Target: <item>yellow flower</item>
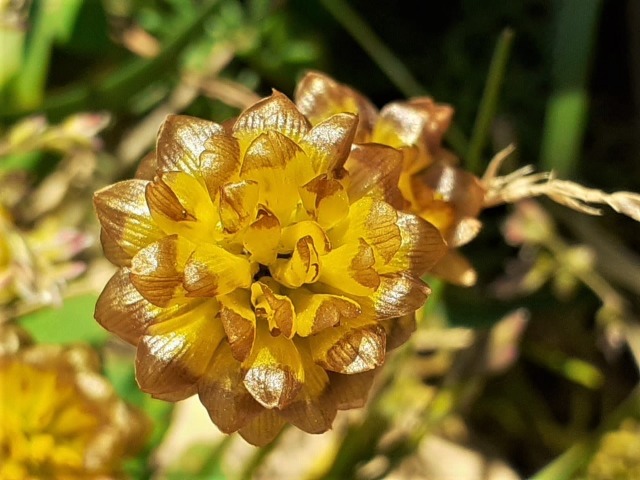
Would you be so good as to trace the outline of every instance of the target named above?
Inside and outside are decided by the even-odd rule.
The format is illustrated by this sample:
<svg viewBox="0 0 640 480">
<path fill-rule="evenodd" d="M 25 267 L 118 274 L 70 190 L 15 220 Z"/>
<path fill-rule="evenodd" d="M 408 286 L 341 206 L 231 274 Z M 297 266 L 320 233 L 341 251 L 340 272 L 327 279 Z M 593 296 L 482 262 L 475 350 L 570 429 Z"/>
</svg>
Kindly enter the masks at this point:
<svg viewBox="0 0 640 480">
<path fill-rule="evenodd" d="M 133 454 L 143 443 L 149 428 L 146 418 L 139 412 L 127 406 L 117 397 L 109 383 L 98 372 L 99 362 L 95 353 L 86 347 L 64 347 L 49 345 L 31 346 L 23 333 L 5 326 L 0 329 L 0 476 L 3 480 L 84 479 L 103 480 L 121 478 L 121 464 L 123 456 Z"/>
<path fill-rule="evenodd" d="M 137 346 L 137 380 L 142 389 L 158 398 L 175 401 L 197 393 L 217 426 L 226 433 L 238 431 L 249 442 L 258 445 L 271 441 L 287 421 L 312 434 L 329 429 L 337 410 L 362 406 L 375 368 L 384 362 L 386 350 L 405 341 L 413 327 L 413 312 L 425 302 L 430 289 L 418 278 L 444 254 L 444 242 L 435 227 L 413 215 L 399 212 L 379 195 L 380 185 L 370 178 L 380 178 L 377 165 L 393 172 L 393 165 L 401 161 L 401 154 L 393 148 L 375 145 L 356 146 L 351 154 L 360 160 L 359 169 L 347 172 L 344 167 L 356 131 L 357 116 L 339 112 L 313 127 L 286 96 L 276 92 L 242 112 L 236 120 L 220 124 L 185 116 L 168 116 L 160 130 L 155 153 L 144 159 L 136 179 L 120 182 L 95 193 L 95 205 L 102 227 L 102 242 L 106 257 L 120 268 L 103 291 L 96 308 L 96 319 L 109 330 Z"/>
<path fill-rule="evenodd" d="M 315 126 L 337 111 L 345 111 L 360 115 L 355 139 L 359 143 L 373 142 L 394 147 L 402 152 L 403 160 L 396 171 L 385 177 L 395 179 L 398 190 L 387 188 L 391 195 L 386 197 L 387 201 L 402 209 L 409 211 L 427 220 L 438 228 L 450 249 L 430 270 L 431 273 L 451 282 L 463 285 L 475 284 L 476 276 L 474 269 L 464 257 L 454 250 L 473 239 L 480 230 L 481 224 L 476 218 L 481 209 L 485 191 L 475 176 L 457 167 L 457 160 L 452 153 L 442 147 L 442 137 L 450 125 L 453 110 L 450 106 L 434 103 L 431 98 L 423 97 L 403 102 L 393 102 L 383 107 L 380 112 L 360 93 L 319 72 L 310 72 L 299 82 L 296 93 L 296 104 Z M 346 169 L 358 160 L 350 158 L 346 163 Z"/>
</svg>

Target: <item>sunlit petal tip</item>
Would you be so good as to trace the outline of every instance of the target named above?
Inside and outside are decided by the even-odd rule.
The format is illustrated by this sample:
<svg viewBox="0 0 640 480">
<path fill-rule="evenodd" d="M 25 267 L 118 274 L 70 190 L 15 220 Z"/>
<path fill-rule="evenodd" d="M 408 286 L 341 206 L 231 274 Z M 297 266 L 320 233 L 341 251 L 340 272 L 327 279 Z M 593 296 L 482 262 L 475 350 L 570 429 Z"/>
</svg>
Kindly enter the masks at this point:
<svg viewBox="0 0 640 480">
<path fill-rule="evenodd" d="M 198 118 L 184 115 L 172 115 L 166 117 L 158 133 L 156 149 L 157 165 L 158 170 L 165 172 L 182 171 L 192 175 L 197 175 L 200 169 L 200 156 L 204 151 L 207 140 L 214 135 L 224 133 L 223 129 L 219 124 Z"/>
<path fill-rule="evenodd" d="M 272 95 L 263 99 L 242 112 L 238 117 L 233 127 L 233 135 L 239 139 L 242 145 L 247 145 L 256 138 L 258 132 L 275 131 L 295 141 L 299 141 L 310 129 L 309 122 L 290 99 L 274 89 Z"/>
<path fill-rule="evenodd" d="M 477 278 L 477 274 L 474 268 L 464 256 L 454 250 L 449 250 L 443 258 L 434 266 L 430 270 L 430 272 L 446 281 L 457 285 L 469 287 L 475 285 Z"/>
<path fill-rule="evenodd" d="M 333 400 L 339 410 L 345 410 L 364 407 L 374 379 L 377 371 L 376 368 L 362 373 L 352 374 L 341 374 L 333 372 L 328 372 L 331 385 L 331 393 Z"/>
<path fill-rule="evenodd" d="M 321 332 L 317 335 L 310 338 L 311 349 L 316 363 L 327 370 L 345 374 L 354 374 L 371 370 L 383 364 L 385 357 L 386 334 L 384 328 L 380 324 L 373 323 L 351 328 L 341 326 Z"/>
<path fill-rule="evenodd" d="M 310 158 L 315 172 L 340 172 L 351 150 L 358 124 L 358 118 L 356 114 L 344 112 L 335 114 L 314 126 L 305 136 L 300 144 Z"/>
</svg>

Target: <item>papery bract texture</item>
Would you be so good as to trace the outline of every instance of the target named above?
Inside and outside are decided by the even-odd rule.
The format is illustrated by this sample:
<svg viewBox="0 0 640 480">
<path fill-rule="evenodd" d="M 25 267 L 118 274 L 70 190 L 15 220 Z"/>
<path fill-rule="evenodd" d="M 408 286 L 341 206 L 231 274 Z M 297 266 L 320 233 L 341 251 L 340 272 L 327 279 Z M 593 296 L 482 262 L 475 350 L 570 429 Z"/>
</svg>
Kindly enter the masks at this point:
<svg viewBox="0 0 640 480">
<path fill-rule="evenodd" d="M 377 189 L 387 201 L 398 208 L 415 214 L 425 219 L 438 228 L 449 247 L 446 253 L 428 272 L 450 282 L 467 286 L 476 283 L 476 272 L 470 264 L 456 249 L 473 239 L 482 227 L 477 218 L 482 206 L 485 191 L 477 178 L 457 166 L 457 158 L 442 146 L 442 138 L 451 123 L 453 109 L 447 105 L 435 103 L 431 98 L 423 97 L 388 104 L 379 111 L 360 93 L 319 72 L 310 72 L 298 83 L 295 99 L 300 110 L 315 124 L 322 122 L 336 111 L 347 111 L 358 115 L 357 142 L 363 144 L 373 143 L 398 149 L 403 157 L 401 162 L 390 163 L 384 158 L 359 151 L 361 146 L 354 148 L 344 166 L 356 179 L 357 184 Z"/>
<path fill-rule="evenodd" d="M 363 405 L 375 369 L 384 363 L 387 347 L 403 342 L 414 325 L 411 315 L 425 302 L 430 289 L 419 279 L 447 250 L 439 230 L 422 218 L 399 211 L 393 201 L 396 185 L 383 181 L 368 181 L 364 162 L 368 157 L 390 171 L 400 167 L 403 154 L 389 145 L 353 145 L 359 129 L 357 116 L 341 108 L 313 125 L 286 96 L 276 92 L 241 113 L 235 120 L 219 124 L 187 116 L 169 116 L 160 129 L 156 151 L 144 160 L 135 179 L 121 182 L 95 193 L 95 206 L 101 223 L 104 254 L 119 268 L 98 300 L 95 317 L 103 326 L 137 347 L 137 379 L 142 389 L 158 398 L 175 401 L 197 393 L 212 419 L 223 432 L 238 432 L 249 442 L 260 446 L 274 438 L 286 422 L 307 432 L 320 433 L 329 429 L 337 411 Z M 356 150 L 365 170 L 347 169 L 345 163 Z"/>
</svg>

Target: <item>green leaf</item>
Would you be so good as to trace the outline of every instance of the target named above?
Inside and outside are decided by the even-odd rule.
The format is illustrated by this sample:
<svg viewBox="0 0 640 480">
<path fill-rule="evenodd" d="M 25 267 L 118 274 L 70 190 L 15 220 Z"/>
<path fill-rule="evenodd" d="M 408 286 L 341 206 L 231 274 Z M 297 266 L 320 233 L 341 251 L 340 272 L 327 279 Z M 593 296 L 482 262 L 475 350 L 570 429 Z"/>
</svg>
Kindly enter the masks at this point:
<svg viewBox="0 0 640 480">
<path fill-rule="evenodd" d="M 85 342 L 97 346 L 103 345 L 109 336 L 108 332 L 98 325 L 93 316 L 97 295 L 91 294 L 66 299 L 60 308 L 49 307 L 21 317 L 19 321 L 20 325 L 28 331 L 37 342 L 65 344 L 79 342 Z"/>
</svg>

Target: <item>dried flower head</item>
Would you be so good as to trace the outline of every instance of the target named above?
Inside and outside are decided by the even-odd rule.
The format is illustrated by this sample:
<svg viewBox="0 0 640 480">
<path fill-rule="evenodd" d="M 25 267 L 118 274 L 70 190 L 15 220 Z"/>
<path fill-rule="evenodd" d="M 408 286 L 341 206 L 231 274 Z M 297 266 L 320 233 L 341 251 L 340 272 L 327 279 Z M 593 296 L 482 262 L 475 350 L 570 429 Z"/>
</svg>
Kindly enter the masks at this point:
<svg viewBox="0 0 640 480">
<path fill-rule="evenodd" d="M 24 332 L 6 326 L 0 328 L 0 432 L 0 478 L 7 480 L 41 479 L 46 478 L 82 480 L 86 479 L 103 480 L 121 478 L 122 457 L 133 454 L 141 447 L 150 429 L 146 417 L 122 402 L 106 379 L 98 374 L 99 362 L 94 351 L 82 346 L 66 347 L 47 345 L 32 345 Z"/>
<path fill-rule="evenodd" d="M 143 160 L 138 177 L 154 175 L 152 180 L 140 178 L 121 182 L 95 193 L 95 205 L 102 227 L 102 241 L 106 257 L 120 268 L 101 294 L 95 316 L 102 325 L 137 347 L 137 379 L 142 389 L 156 397 L 175 401 L 197 393 L 213 420 L 224 433 L 238 431 L 251 444 L 266 444 L 289 422 L 306 432 L 319 433 L 329 429 L 337 410 L 362 406 L 371 380 L 371 372 L 384 362 L 386 350 L 404 341 L 414 326 L 413 320 L 397 318 L 410 315 L 425 302 L 430 289 L 418 278 L 444 254 L 444 243 L 439 232 L 431 224 L 415 216 L 400 212 L 385 200 L 385 183 L 370 182 L 379 164 L 392 168 L 403 159 L 398 151 L 388 146 L 352 144 L 358 124 L 356 115 L 340 112 L 313 126 L 286 96 L 276 92 L 244 111 L 235 121 L 219 124 L 187 116 L 168 116 L 160 130 L 155 153 Z M 359 160 L 360 170 L 347 172 L 343 166 L 349 155 Z"/>
<path fill-rule="evenodd" d="M 473 285 L 476 280 L 476 273 L 468 261 L 454 249 L 474 239 L 482 225 L 476 218 L 481 210 L 485 191 L 476 177 L 456 166 L 457 160 L 452 153 L 442 147 L 442 138 L 451 123 L 453 110 L 450 106 L 436 103 L 430 98 L 423 97 L 401 102 L 393 102 L 383 107 L 380 112 L 360 93 L 319 72 L 310 72 L 299 82 L 296 93 L 296 102 L 301 111 L 315 124 L 321 122 L 337 111 L 347 111 L 359 115 L 359 121 L 355 141 L 362 144 L 373 143 L 392 146 L 402 153 L 402 163 L 394 165 L 395 170 L 385 170 L 386 165 L 376 165 L 377 173 L 369 180 L 372 184 L 385 182 L 398 188 L 388 188 L 387 200 L 399 208 L 413 213 L 435 225 L 443 236 L 449 248 L 446 255 L 430 269 L 431 273 L 451 282 L 464 285 Z M 344 166 L 348 170 L 357 166 L 362 159 L 351 156 Z M 376 158 L 366 158 L 366 162 L 375 164 Z"/>
</svg>

